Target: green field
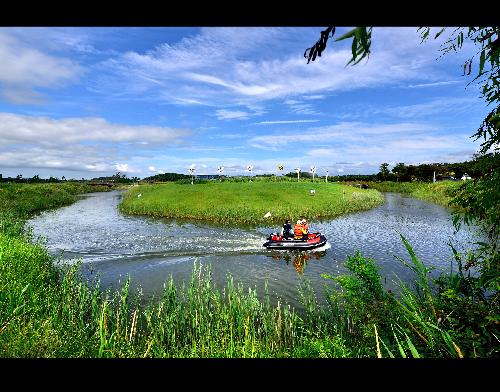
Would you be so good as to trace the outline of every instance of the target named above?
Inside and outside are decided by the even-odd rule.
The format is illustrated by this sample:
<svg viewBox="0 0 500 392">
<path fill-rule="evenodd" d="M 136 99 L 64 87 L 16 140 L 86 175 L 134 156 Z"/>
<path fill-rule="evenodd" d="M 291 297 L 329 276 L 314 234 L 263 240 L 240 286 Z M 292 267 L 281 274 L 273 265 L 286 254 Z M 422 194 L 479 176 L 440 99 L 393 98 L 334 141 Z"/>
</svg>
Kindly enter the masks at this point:
<svg viewBox="0 0 500 392">
<path fill-rule="evenodd" d="M 383 196 L 377 190 L 365 190 L 335 183 L 269 182 L 215 182 L 199 184 L 179 184 L 175 183 L 134 186 L 125 196 L 119 207 L 123 213 L 138 215 L 146 215 L 176 219 L 185 219 L 205 221 L 220 224 L 247 224 L 252 225 L 281 224 L 285 219 L 296 220 L 303 216 L 311 221 L 333 218 L 343 214 L 372 208 L 383 203 Z M 268 218 L 263 218 L 268 211 L 272 215 Z M 315 194 L 311 196 L 310 189 L 315 189 Z"/>
</svg>

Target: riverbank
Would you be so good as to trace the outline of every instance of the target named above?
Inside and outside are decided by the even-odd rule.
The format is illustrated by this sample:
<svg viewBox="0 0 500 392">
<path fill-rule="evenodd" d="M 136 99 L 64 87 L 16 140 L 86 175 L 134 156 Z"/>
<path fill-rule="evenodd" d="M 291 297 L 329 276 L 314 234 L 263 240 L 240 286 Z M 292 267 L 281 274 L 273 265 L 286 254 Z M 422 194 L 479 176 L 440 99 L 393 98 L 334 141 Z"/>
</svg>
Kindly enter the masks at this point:
<svg viewBox="0 0 500 392">
<path fill-rule="evenodd" d="M 450 203 L 452 199 L 451 191 L 457 188 L 462 183 L 451 181 L 442 181 L 434 183 L 416 182 L 394 182 L 390 181 L 378 182 L 373 182 L 367 182 L 368 186 L 381 192 L 391 192 L 404 193 L 416 198 L 438 204 L 447 207 L 453 207 Z"/>
<path fill-rule="evenodd" d="M 281 224 L 286 218 L 293 221 L 305 216 L 309 221 L 328 219 L 348 213 L 372 208 L 383 203 L 383 197 L 377 190 L 362 190 L 355 187 L 331 183 L 258 182 L 254 182 L 215 182 L 199 184 L 179 184 L 175 183 L 137 186 L 128 191 L 119 206 L 121 212 L 133 215 L 145 215 L 175 219 L 186 219 L 213 222 L 220 224 L 246 224 L 250 225 Z"/>
</svg>

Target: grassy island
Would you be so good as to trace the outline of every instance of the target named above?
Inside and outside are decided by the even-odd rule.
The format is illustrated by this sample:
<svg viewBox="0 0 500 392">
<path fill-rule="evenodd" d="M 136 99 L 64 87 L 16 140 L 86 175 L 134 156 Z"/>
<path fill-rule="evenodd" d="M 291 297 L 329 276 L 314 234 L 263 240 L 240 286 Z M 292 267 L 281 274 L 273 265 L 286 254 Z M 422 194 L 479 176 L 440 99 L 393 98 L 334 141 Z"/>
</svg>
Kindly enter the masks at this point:
<svg viewBox="0 0 500 392">
<path fill-rule="evenodd" d="M 383 196 L 376 190 L 359 188 L 333 183 L 253 181 L 254 182 L 219 182 L 187 184 L 172 183 L 137 186 L 131 189 L 126 195 L 120 205 L 120 210 L 128 214 L 181 219 L 199 220 L 224 224 L 280 224 L 285 219 L 295 220 L 302 216 L 310 220 L 319 220 L 333 218 L 343 214 L 372 208 L 383 203 Z M 271 216 L 267 218 L 263 217 L 269 212 Z"/>
</svg>

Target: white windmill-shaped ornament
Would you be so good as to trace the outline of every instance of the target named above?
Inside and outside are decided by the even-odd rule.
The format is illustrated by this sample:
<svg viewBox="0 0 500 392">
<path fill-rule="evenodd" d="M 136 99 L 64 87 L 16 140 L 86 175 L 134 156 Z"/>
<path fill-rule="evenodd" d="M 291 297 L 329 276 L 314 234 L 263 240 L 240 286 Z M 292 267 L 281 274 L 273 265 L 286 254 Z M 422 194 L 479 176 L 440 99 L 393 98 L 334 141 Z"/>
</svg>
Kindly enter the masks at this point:
<svg viewBox="0 0 500 392">
<path fill-rule="evenodd" d="M 192 183 L 193 185 L 194 179 L 195 168 L 193 164 L 189 169 L 188 168 L 190 174 L 192 177 L 191 185 Z"/>
<path fill-rule="evenodd" d="M 277 169 L 278 167 L 278 172 L 281 174 L 283 172 L 284 166 L 282 164 L 278 164 Z"/>
<path fill-rule="evenodd" d="M 301 168 L 299 167 L 298 166 L 295 170 L 298 176 L 297 179 L 298 177 L 298 181 L 300 180 L 300 176 Z"/>
<path fill-rule="evenodd" d="M 250 175 L 251 176 L 253 168 L 253 165 L 247 165 L 246 170 L 249 171 Z M 251 183 L 251 179 L 250 177 L 250 181 Z"/>
<path fill-rule="evenodd" d="M 325 182 L 328 182 L 328 175 L 329 171 L 327 170 L 325 170 L 326 173 Z"/>
<path fill-rule="evenodd" d="M 316 172 L 316 168 L 315 166 L 311 166 L 310 171 L 312 173 L 313 179 L 313 183 L 314 181 L 314 176 Z"/>
<path fill-rule="evenodd" d="M 218 166 L 217 171 L 218 169 L 219 177 L 221 177 L 223 175 L 224 171 L 224 167 L 222 166 Z"/>
</svg>

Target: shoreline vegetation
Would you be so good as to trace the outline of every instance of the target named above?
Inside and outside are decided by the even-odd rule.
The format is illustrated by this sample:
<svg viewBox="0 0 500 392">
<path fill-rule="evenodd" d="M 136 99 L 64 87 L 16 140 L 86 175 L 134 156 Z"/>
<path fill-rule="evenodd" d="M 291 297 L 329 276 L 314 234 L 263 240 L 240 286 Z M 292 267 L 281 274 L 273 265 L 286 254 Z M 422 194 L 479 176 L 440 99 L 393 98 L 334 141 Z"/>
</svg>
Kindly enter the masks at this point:
<svg viewBox="0 0 500 392">
<path fill-rule="evenodd" d="M 457 207 L 449 204 L 453 198 L 451 192 L 460 186 L 461 182 L 453 181 L 441 181 L 433 183 L 419 182 L 392 182 L 392 181 L 376 182 L 370 181 L 365 183 L 371 188 L 376 189 L 381 192 L 389 192 L 404 193 L 416 198 L 450 208 L 455 208 Z"/>
<path fill-rule="evenodd" d="M 165 284 L 163 295 L 143 303 L 141 294 L 129 289 L 129 279 L 117 291 L 101 290 L 98 281 L 87 281 L 79 274 L 79 266 L 60 266 L 42 243 L 32 243 L 30 232 L 24 228 L 26 219 L 39 211 L 69 204 L 86 190 L 78 184 L 53 184 L 46 186 L 24 184 L 0 186 L 0 357 L 41 357 L 189 358 L 231 358 L 250 357 L 273 358 L 421 358 L 498 357 L 498 342 L 493 338 L 498 332 L 498 314 L 479 295 L 461 295 L 468 280 L 456 273 L 441 276 L 435 283 L 429 280 L 429 269 L 418 259 L 405 239 L 401 238 L 408 252 L 405 263 L 415 274 L 414 288 L 401 284 L 401 294 L 397 297 L 383 288 L 376 263 L 357 252 L 344 261 L 350 274 L 338 276 L 323 275 L 327 284 L 327 305 L 318 305 L 310 285 L 305 280 L 300 287 L 300 300 L 305 308 L 299 312 L 285 304 L 271 305 L 268 297 L 260 300 L 251 289 L 247 292 L 228 275 L 226 288 L 219 290 L 212 284 L 210 266 L 201 267 L 194 262 L 191 283 L 178 287 L 171 278 Z M 455 261 L 461 266 L 461 255 L 455 253 Z"/>
</svg>

